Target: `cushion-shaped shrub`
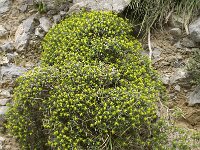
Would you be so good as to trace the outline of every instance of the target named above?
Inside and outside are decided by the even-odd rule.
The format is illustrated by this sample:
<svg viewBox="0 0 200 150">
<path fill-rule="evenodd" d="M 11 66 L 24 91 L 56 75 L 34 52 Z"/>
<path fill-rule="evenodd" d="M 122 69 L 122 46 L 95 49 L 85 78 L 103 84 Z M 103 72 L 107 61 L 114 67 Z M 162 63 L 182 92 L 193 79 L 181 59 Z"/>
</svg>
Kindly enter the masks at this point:
<svg viewBox="0 0 200 150">
<path fill-rule="evenodd" d="M 125 43 L 129 40 L 125 40 L 130 36 L 131 30 L 131 25 L 126 21 L 114 14 L 110 12 L 95 12 L 85 12 L 71 16 L 60 23 L 50 30 L 45 37 L 42 44 L 44 51 L 41 58 L 44 64 L 52 65 L 57 64 L 64 65 L 63 61 L 67 59 L 71 59 L 72 56 L 77 54 L 82 56 L 86 59 L 90 59 L 89 57 L 93 55 L 97 56 L 97 53 L 104 53 L 104 49 L 109 49 L 114 46 L 114 50 L 117 49 L 119 50 L 121 48 L 117 48 L 119 42 Z"/>
<path fill-rule="evenodd" d="M 8 121 L 7 126 L 12 133 L 18 138 L 21 145 L 23 149 L 46 149 L 46 144 L 48 137 L 43 127 L 43 122 L 45 111 L 45 107 L 43 101 L 47 100 L 51 91 L 56 83 L 57 78 L 59 78 L 58 70 L 57 70 L 52 67 L 44 68 L 36 68 L 28 72 L 16 80 L 16 87 L 14 90 L 14 95 L 13 104 L 7 113 L 7 119 Z"/>
<path fill-rule="evenodd" d="M 110 12 L 81 12 L 83 13 L 73 15 L 51 29 L 44 39 L 42 44 L 44 51 L 42 55 L 42 68 L 37 68 L 21 77 L 17 80 L 17 87 L 15 88 L 14 103 L 8 113 L 8 127 L 19 139 L 24 149 L 129 149 L 136 149 L 140 150 L 149 149 L 162 145 L 159 134 L 160 130 L 156 122 L 157 117 L 156 112 L 156 101 L 160 98 L 163 89 L 157 75 L 154 70 L 150 67 L 148 59 L 140 54 L 141 44 L 131 36 L 131 26 L 125 21 Z"/>
</svg>

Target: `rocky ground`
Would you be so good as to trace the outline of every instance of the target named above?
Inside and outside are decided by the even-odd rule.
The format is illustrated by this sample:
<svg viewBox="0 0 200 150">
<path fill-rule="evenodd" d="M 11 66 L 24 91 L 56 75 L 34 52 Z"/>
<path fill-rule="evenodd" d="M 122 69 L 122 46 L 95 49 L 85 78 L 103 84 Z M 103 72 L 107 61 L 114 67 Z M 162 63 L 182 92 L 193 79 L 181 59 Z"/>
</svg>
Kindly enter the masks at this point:
<svg viewBox="0 0 200 150">
<path fill-rule="evenodd" d="M 14 138 L 7 133 L 3 133 L 5 129 L 3 125 L 5 121 L 4 116 L 8 108 L 6 104 L 12 101 L 12 97 L 14 82 L 16 78 L 35 66 L 39 65 L 39 56 L 41 51 L 40 44 L 41 40 L 51 27 L 62 19 L 68 14 L 75 11 L 79 11 L 84 5 L 87 9 L 104 10 L 113 10 L 119 13 L 128 4 L 123 0 L 114 0 L 109 2 L 102 0 L 101 3 L 91 0 L 82 1 L 80 0 L 74 0 L 73 3 L 55 0 L 43 0 L 47 4 L 44 9 L 44 10 L 38 7 L 36 8 L 34 4 L 38 0 L 0 0 L 0 128 L 2 133 L 0 136 L 0 149 L 11 150 L 19 149 L 18 145 L 15 141 Z M 200 45 L 196 43 L 200 42 L 200 38 L 196 36 L 195 32 L 200 32 L 200 31 L 196 31 L 197 26 L 200 26 L 200 21 L 193 22 L 189 28 L 191 33 L 188 37 L 182 28 L 183 22 L 176 16 L 172 21 L 171 25 L 163 31 L 152 33 L 151 38 L 151 46 L 153 51 L 152 62 L 153 66 L 157 69 L 167 89 L 169 96 L 170 96 L 169 101 L 166 106 L 171 112 L 179 112 L 179 117 L 177 117 L 176 122 L 179 126 L 194 130 L 200 130 L 200 108 L 198 105 L 200 102 L 200 88 L 192 86 L 189 82 L 187 67 L 190 56 L 195 50 L 200 50 Z M 145 45 L 143 49 L 147 49 L 143 54 L 148 54 L 148 49 Z M 45 10 L 45 14 L 41 12 Z"/>
</svg>

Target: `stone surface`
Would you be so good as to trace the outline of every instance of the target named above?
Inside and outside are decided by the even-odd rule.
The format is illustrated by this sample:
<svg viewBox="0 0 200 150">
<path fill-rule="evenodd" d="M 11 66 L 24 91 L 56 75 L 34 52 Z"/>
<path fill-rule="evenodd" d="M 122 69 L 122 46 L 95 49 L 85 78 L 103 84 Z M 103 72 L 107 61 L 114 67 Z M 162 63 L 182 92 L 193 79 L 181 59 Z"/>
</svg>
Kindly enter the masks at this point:
<svg viewBox="0 0 200 150">
<path fill-rule="evenodd" d="M 189 25 L 189 31 L 191 39 L 196 42 L 200 42 L 200 16 L 198 19 Z"/>
<path fill-rule="evenodd" d="M 15 53 L 7 53 L 6 56 L 7 57 L 9 62 L 13 62 L 14 64 L 16 56 L 18 56 L 18 53 L 14 52 Z"/>
<path fill-rule="evenodd" d="M 78 12 L 83 8 L 94 10 L 99 10 L 114 11 L 118 13 L 123 11 L 125 8 L 130 2 L 130 0 L 100 0 L 96 1 L 92 0 L 74 0 L 73 2 L 73 6 L 70 8 L 68 12 L 69 14 L 74 12 Z"/>
<path fill-rule="evenodd" d="M 188 102 L 189 106 L 192 106 L 196 104 L 200 104 L 200 86 L 199 86 L 195 88 L 194 91 L 188 94 Z"/>
<path fill-rule="evenodd" d="M 179 16 L 178 16 L 174 14 L 172 14 L 171 17 L 170 22 L 171 26 L 175 27 L 176 28 L 181 28 L 182 27 L 184 23 L 184 19 Z"/>
<path fill-rule="evenodd" d="M 196 46 L 195 42 L 191 40 L 188 38 L 183 38 L 181 42 L 181 46 L 182 44 L 183 46 L 188 48 L 192 48 L 196 47 Z"/>
<path fill-rule="evenodd" d="M 0 136 L 0 150 L 3 150 L 4 144 L 6 139 L 5 138 Z"/>
<path fill-rule="evenodd" d="M 182 34 L 182 32 L 180 28 L 173 28 L 169 31 L 172 36 L 176 38 L 180 37 Z"/>
<path fill-rule="evenodd" d="M 26 71 L 27 71 L 25 68 L 14 65 L 9 65 L 7 66 L 2 66 L 1 69 L 1 73 L 0 71 L 1 75 L 0 73 L 1 79 L 5 80 L 3 79 L 10 80 L 15 79 L 17 77 L 21 75 Z"/>
<path fill-rule="evenodd" d="M 35 35 L 41 38 L 44 37 L 45 34 L 43 30 L 39 27 L 38 26 L 35 30 Z"/>
<path fill-rule="evenodd" d="M 53 18 L 54 23 L 59 23 L 61 19 L 61 16 L 59 15 L 54 15 Z"/>
<path fill-rule="evenodd" d="M 170 75 L 169 74 L 165 74 L 161 76 L 161 81 L 164 83 L 162 84 L 168 85 L 170 82 Z"/>
<path fill-rule="evenodd" d="M 8 106 L 0 106 L 0 115 L 5 115 L 6 111 L 8 110 Z"/>
<path fill-rule="evenodd" d="M 10 4 L 11 4 L 10 0 L 0 0 L 0 16 L 4 13 L 8 11 L 10 8 Z"/>
<path fill-rule="evenodd" d="M 11 52 L 15 49 L 14 48 L 13 42 L 9 41 L 6 41 L 4 44 L 0 45 L 0 52 L 6 52 L 4 53 Z"/>
<path fill-rule="evenodd" d="M 24 4 L 19 8 L 22 13 L 23 13 L 27 10 L 28 6 L 27 4 Z"/>
<path fill-rule="evenodd" d="M 0 106 L 6 106 L 6 105 L 10 100 L 11 99 L 4 98 L 2 99 L 0 99 Z"/>
<path fill-rule="evenodd" d="M 29 41 L 32 30 L 33 30 L 34 22 L 35 15 L 33 15 L 29 17 L 25 20 L 19 25 L 17 30 L 15 34 L 15 47 L 17 51 L 21 51 L 25 50 Z"/>
<path fill-rule="evenodd" d="M 45 32 L 49 32 L 47 31 L 51 28 L 52 24 L 50 20 L 46 17 L 42 17 L 39 19 L 40 25 L 40 26 Z"/>
<path fill-rule="evenodd" d="M 182 80 L 186 78 L 187 76 L 187 72 L 185 68 L 180 68 L 176 69 L 176 70 L 172 75 L 170 78 L 170 84 L 172 84 L 177 83 L 177 82 Z"/>
<path fill-rule="evenodd" d="M 180 92 L 181 88 L 179 85 L 177 85 L 173 88 L 177 91 Z"/>
<path fill-rule="evenodd" d="M 2 56 L 1 58 L 0 56 L 0 65 L 7 65 L 9 62 L 8 58 L 6 56 Z"/>
<path fill-rule="evenodd" d="M 0 97 L 5 98 L 10 98 L 11 97 L 10 90 L 2 89 L 0 89 Z"/>
<path fill-rule="evenodd" d="M 0 26 L 0 38 L 6 35 L 7 34 L 7 30 L 1 25 Z"/>
</svg>

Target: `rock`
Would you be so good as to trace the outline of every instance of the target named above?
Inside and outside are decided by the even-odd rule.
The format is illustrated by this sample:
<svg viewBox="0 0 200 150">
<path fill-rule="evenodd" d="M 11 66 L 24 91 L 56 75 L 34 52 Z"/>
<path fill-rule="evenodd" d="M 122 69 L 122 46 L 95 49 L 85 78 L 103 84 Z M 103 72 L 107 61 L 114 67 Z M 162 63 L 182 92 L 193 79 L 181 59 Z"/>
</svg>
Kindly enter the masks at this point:
<svg viewBox="0 0 200 150">
<path fill-rule="evenodd" d="M 45 32 L 49 32 L 47 31 L 51 28 L 52 24 L 50 20 L 46 17 L 42 17 L 39 19 L 40 25 L 40 26 Z"/>
<path fill-rule="evenodd" d="M 9 99 L 3 98 L 5 99 L 0 99 L 0 106 L 6 106 L 6 104 L 10 102 L 10 99 Z"/>
<path fill-rule="evenodd" d="M 156 58 L 160 57 L 161 53 L 161 49 L 159 48 L 155 48 L 152 50 L 152 54 L 154 58 Z"/>
<path fill-rule="evenodd" d="M 28 6 L 27 4 L 24 4 L 19 8 L 22 13 L 23 13 L 27 10 Z"/>
<path fill-rule="evenodd" d="M 179 85 L 177 85 L 173 88 L 177 91 L 180 92 L 181 88 Z"/>
<path fill-rule="evenodd" d="M 130 0 L 100 0 L 96 1 L 92 0 L 74 0 L 73 2 L 73 6 L 69 9 L 68 14 L 79 12 L 81 9 L 82 8 L 90 9 L 92 10 L 96 10 L 113 11 L 119 13 L 123 11 L 128 5 L 130 2 Z"/>
<path fill-rule="evenodd" d="M 33 15 L 31 16 L 25 20 L 19 25 L 17 30 L 15 34 L 15 46 L 16 50 L 20 52 L 21 51 L 25 50 L 29 41 L 31 35 L 32 29 L 33 31 L 34 21 L 35 15 Z"/>
<path fill-rule="evenodd" d="M 195 88 L 193 92 L 189 93 L 187 97 L 188 99 L 188 105 L 191 106 L 195 105 L 196 104 L 200 104 L 200 86 L 199 86 Z"/>
<path fill-rule="evenodd" d="M 196 47 L 196 46 L 195 42 L 191 40 L 188 38 L 183 38 L 181 42 L 181 46 L 182 44 L 183 46 L 188 48 L 192 48 Z"/>
<path fill-rule="evenodd" d="M 8 107 L 8 106 L 0 106 L 0 115 L 5 115 L 6 111 L 7 113 Z"/>
<path fill-rule="evenodd" d="M 180 28 L 183 27 L 184 23 L 184 19 L 179 16 L 178 16 L 174 14 L 172 14 L 170 20 L 170 25 L 176 28 Z"/>
<path fill-rule="evenodd" d="M 54 15 L 53 18 L 54 23 L 59 23 L 61 19 L 61 16 L 59 15 Z"/>
<path fill-rule="evenodd" d="M 7 30 L 1 25 L 0 26 L 0 38 L 6 35 L 7 34 Z"/>
<path fill-rule="evenodd" d="M 0 91 L 0 97 L 5 98 L 10 98 L 11 97 L 10 90 L 2 89 Z"/>
<path fill-rule="evenodd" d="M 170 78 L 170 84 L 173 84 L 179 81 L 183 81 L 181 80 L 186 79 L 187 75 L 187 73 L 186 69 L 182 68 L 179 68 L 175 70 L 175 71 Z"/>
<path fill-rule="evenodd" d="M 8 41 L 6 42 L 2 45 L 0 47 L 0 53 L 1 51 L 6 53 L 11 52 L 15 49 L 14 48 L 13 42 Z"/>
<path fill-rule="evenodd" d="M 4 13 L 8 11 L 10 8 L 11 1 L 9 0 L 0 0 L 0 16 Z"/>
<path fill-rule="evenodd" d="M 170 82 L 170 75 L 169 74 L 165 74 L 161 76 L 161 81 L 164 83 L 162 84 L 168 85 Z"/>
<path fill-rule="evenodd" d="M 182 32 L 180 28 L 172 28 L 169 32 L 173 37 L 177 38 L 181 36 L 182 34 Z"/>
<path fill-rule="evenodd" d="M 45 34 L 43 30 L 39 27 L 38 26 L 35 30 L 35 35 L 41 38 L 44 37 Z"/>
<path fill-rule="evenodd" d="M 191 39 L 196 42 L 200 42 L 200 16 L 198 19 L 189 25 L 189 31 Z"/>
<path fill-rule="evenodd" d="M 179 40 L 178 42 L 177 42 L 172 46 L 174 46 L 178 49 L 181 49 L 182 48 L 181 43 Z"/>
<path fill-rule="evenodd" d="M 15 53 L 7 53 L 6 55 L 8 59 L 9 62 L 13 62 L 14 64 L 16 56 L 18 56 L 18 53 L 14 52 Z"/>
<path fill-rule="evenodd" d="M 9 62 L 8 58 L 4 56 L 2 57 L 0 57 L 0 65 L 7 65 Z"/>
<path fill-rule="evenodd" d="M 7 66 L 2 66 L 1 69 L 1 73 L 0 75 L 3 80 L 6 80 L 4 79 L 8 80 L 12 80 L 21 75 L 28 70 L 25 69 L 25 68 L 14 65 L 9 65 Z"/>
<path fill-rule="evenodd" d="M 6 139 L 0 136 L 0 150 L 4 150 L 3 149 L 5 142 Z"/>
<path fill-rule="evenodd" d="M 0 126 L 2 126 L 5 121 L 5 115 L 8 110 L 8 106 L 0 106 Z"/>
<path fill-rule="evenodd" d="M 175 68 L 179 68 L 184 64 L 182 55 L 178 54 L 174 55 L 172 55 L 165 58 L 166 61 L 167 59 L 167 63 L 168 61 L 170 65 Z"/>
<path fill-rule="evenodd" d="M 161 55 L 161 49 L 159 48 L 153 48 L 152 53 L 153 58 L 152 61 L 153 65 L 154 64 L 160 60 L 162 59 L 160 55 Z"/>
<path fill-rule="evenodd" d="M 60 11 L 60 15 L 61 17 L 65 17 L 66 16 L 66 12 L 64 11 Z"/>
</svg>

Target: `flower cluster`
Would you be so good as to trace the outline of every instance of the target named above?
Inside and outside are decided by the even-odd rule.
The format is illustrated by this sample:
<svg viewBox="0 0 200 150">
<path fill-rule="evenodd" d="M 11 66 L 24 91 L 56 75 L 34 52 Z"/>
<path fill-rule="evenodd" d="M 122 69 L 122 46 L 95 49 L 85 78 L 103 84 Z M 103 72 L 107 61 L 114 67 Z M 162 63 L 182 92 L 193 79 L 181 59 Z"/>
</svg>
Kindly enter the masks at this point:
<svg viewBox="0 0 200 150">
<path fill-rule="evenodd" d="M 150 149 L 159 143 L 159 129 L 154 127 L 157 118 L 156 111 L 156 102 L 160 96 L 163 89 L 161 84 L 155 71 L 150 67 L 148 59 L 140 54 L 141 44 L 131 36 L 131 27 L 127 21 L 110 12 L 83 12 L 70 16 L 50 30 L 45 37 L 43 43 L 42 66 L 28 72 L 17 80 L 17 86 L 14 93 L 14 104 L 10 109 L 7 116 L 8 120 L 8 127 L 14 135 L 18 137 L 24 149 L 126 149 Z"/>
</svg>

